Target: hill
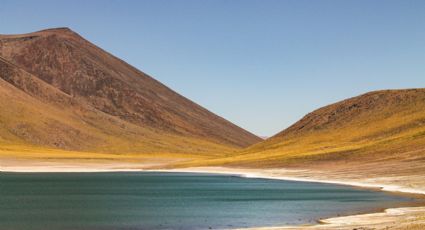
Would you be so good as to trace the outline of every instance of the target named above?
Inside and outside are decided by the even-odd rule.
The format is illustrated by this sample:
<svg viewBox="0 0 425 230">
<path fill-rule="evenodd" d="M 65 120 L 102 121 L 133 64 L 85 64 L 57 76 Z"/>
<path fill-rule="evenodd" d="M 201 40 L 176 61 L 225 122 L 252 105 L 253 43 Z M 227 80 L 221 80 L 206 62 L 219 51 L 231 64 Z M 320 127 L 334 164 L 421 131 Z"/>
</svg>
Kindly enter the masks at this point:
<svg viewBox="0 0 425 230">
<path fill-rule="evenodd" d="M 205 164 L 220 165 L 229 165 L 259 167 L 305 166 L 330 165 L 344 165 L 356 163 L 375 162 L 402 161 L 406 162 L 416 160 L 425 159 L 425 89 L 409 89 L 405 90 L 387 90 L 371 92 L 333 104 L 321 108 L 310 113 L 288 128 L 274 136 L 262 142 L 252 146 L 231 157 L 210 161 Z"/>
<path fill-rule="evenodd" d="M 143 153 L 162 152 L 206 154 L 221 154 L 248 146 L 261 140 L 257 137 L 178 94 L 154 79 L 87 41 L 79 35 L 67 28 L 58 28 L 20 35 L 0 35 L 0 102 L 1 106 L 0 117 L 0 142 L 2 146 L 30 146 L 52 148 L 67 150 L 109 153 Z"/>
</svg>

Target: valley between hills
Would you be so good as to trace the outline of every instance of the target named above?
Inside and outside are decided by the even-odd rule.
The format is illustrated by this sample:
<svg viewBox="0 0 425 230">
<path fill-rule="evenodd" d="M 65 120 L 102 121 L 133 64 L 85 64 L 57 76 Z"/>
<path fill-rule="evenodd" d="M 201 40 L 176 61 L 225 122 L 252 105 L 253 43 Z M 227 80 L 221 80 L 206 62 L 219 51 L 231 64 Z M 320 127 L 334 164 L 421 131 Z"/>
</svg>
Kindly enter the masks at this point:
<svg viewBox="0 0 425 230">
<path fill-rule="evenodd" d="M 95 171 L 160 170 L 226 173 L 271 178 L 329 182 L 379 188 L 391 191 L 425 194 L 425 89 L 386 90 L 371 92 L 320 108 L 310 113 L 288 128 L 265 141 L 173 91 L 156 80 L 96 46 L 68 28 L 57 28 L 21 35 L 0 35 L 0 171 Z M 322 229 L 425 229 L 425 208 L 396 209 L 382 213 L 322 220 L 328 224 L 296 228 Z"/>
</svg>

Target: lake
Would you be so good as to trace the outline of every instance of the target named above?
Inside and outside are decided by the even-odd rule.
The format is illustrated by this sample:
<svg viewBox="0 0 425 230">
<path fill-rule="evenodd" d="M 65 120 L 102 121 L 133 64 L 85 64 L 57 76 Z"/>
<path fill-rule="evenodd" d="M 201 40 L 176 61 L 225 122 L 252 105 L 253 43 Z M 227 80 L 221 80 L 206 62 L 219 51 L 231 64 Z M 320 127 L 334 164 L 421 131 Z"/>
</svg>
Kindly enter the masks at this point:
<svg viewBox="0 0 425 230">
<path fill-rule="evenodd" d="M 0 173 L 0 229 L 27 230 L 51 229 L 60 230 L 101 230 L 124 229 L 128 230 L 155 229 L 228 229 L 240 227 L 292 225 L 313 223 L 320 218 L 374 211 L 389 207 L 395 207 L 411 201 L 413 199 L 388 193 L 330 184 L 247 178 L 226 175 L 150 172 L 115 172 L 113 173 Z"/>
</svg>

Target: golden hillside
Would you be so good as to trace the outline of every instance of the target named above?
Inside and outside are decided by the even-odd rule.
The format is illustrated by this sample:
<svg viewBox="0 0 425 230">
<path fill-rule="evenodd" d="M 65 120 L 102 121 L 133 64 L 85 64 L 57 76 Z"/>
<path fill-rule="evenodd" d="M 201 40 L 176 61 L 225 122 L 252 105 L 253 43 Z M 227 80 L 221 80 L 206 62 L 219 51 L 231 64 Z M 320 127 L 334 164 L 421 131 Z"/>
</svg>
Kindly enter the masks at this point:
<svg viewBox="0 0 425 230">
<path fill-rule="evenodd" d="M 263 167 L 270 167 L 291 166 L 337 162 L 343 163 L 397 160 L 404 161 L 411 159 L 425 158 L 425 89 L 408 89 L 406 90 L 388 90 L 372 92 L 342 101 L 319 109 L 308 114 L 299 121 L 280 133 L 271 138 L 250 147 L 231 157 L 218 159 L 204 163 L 214 165 L 229 165 Z"/>
</svg>

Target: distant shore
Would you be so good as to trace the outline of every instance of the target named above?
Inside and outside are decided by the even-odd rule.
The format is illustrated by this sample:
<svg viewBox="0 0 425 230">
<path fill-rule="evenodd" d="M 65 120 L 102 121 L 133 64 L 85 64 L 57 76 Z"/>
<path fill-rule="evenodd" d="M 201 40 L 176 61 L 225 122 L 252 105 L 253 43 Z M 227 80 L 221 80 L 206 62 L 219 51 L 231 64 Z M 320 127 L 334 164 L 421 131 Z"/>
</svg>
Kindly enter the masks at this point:
<svg viewBox="0 0 425 230">
<path fill-rule="evenodd" d="M 291 226 L 263 227 L 247 228 L 250 230 L 284 230 L 307 229 L 311 230 L 338 229 L 345 229 L 350 230 L 363 227 L 365 228 L 382 229 L 392 226 L 392 229 L 417 229 L 409 227 L 416 224 L 420 225 L 417 230 L 425 228 L 425 206 L 421 207 L 408 207 L 392 208 L 386 209 L 381 212 L 355 215 L 336 217 L 318 220 L 319 224 L 306 226 Z M 306 170 L 270 169 L 250 169 L 236 168 L 214 167 L 201 167 L 197 168 L 191 168 L 163 170 L 153 170 L 153 171 L 176 172 L 205 173 L 238 175 L 242 177 L 272 179 L 324 183 L 346 185 L 399 193 L 407 193 L 413 195 L 418 195 L 422 198 L 425 194 L 425 189 L 413 189 L 400 185 L 396 185 L 365 182 L 344 180 L 322 179 L 306 176 Z M 286 176 L 289 174 L 293 176 Z M 393 227 L 400 225 L 399 227 Z"/>
<path fill-rule="evenodd" d="M 425 196 L 425 188 L 420 189 L 409 187 L 408 181 L 403 185 L 403 181 L 383 183 L 378 179 L 374 179 L 368 178 L 367 181 L 360 179 L 354 179 L 350 180 L 342 178 L 338 180 L 333 177 L 326 178 L 325 174 L 315 177 L 310 170 L 274 169 L 257 169 L 237 168 L 215 167 L 206 167 L 171 169 L 145 169 L 153 166 L 148 164 L 126 163 L 102 164 L 91 162 L 70 164 L 70 162 L 59 163 L 57 162 L 26 162 L 26 164 L 13 164 L 13 162 L 7 162 L 9 163 L 0 165 L 0 171 L 5 172 L 89 172 L 112 172 L 145 171 L 180 172 L 199 173 L 225 174 L 253 178 L 260 178 L 324 183 L 337 184 L 361 187 L 372 189 L 377 189 L 390 192 L 395 192 L 408 193 L 412 195 L 416 194 L 420 196 Z M 309 229 L 313 230 L 320 229 L 353 229 L 361 227 L 365 227 L 379 229 L 384 229 L 388 227 L 393 227 L 390 229 L 421 229 L 425 224 L 425 207 L 404 207 L 400 208 L 393 208 L 387 209 L 382 212 L 338 217 L 329 218 L 320 220 L 320 224 L 305 226 L 290 226 L 255 228 L 248 228 L 252 230 L 304 229 Z M 415 228 L 416 224 L 420 227 Z"/>
</svg>

